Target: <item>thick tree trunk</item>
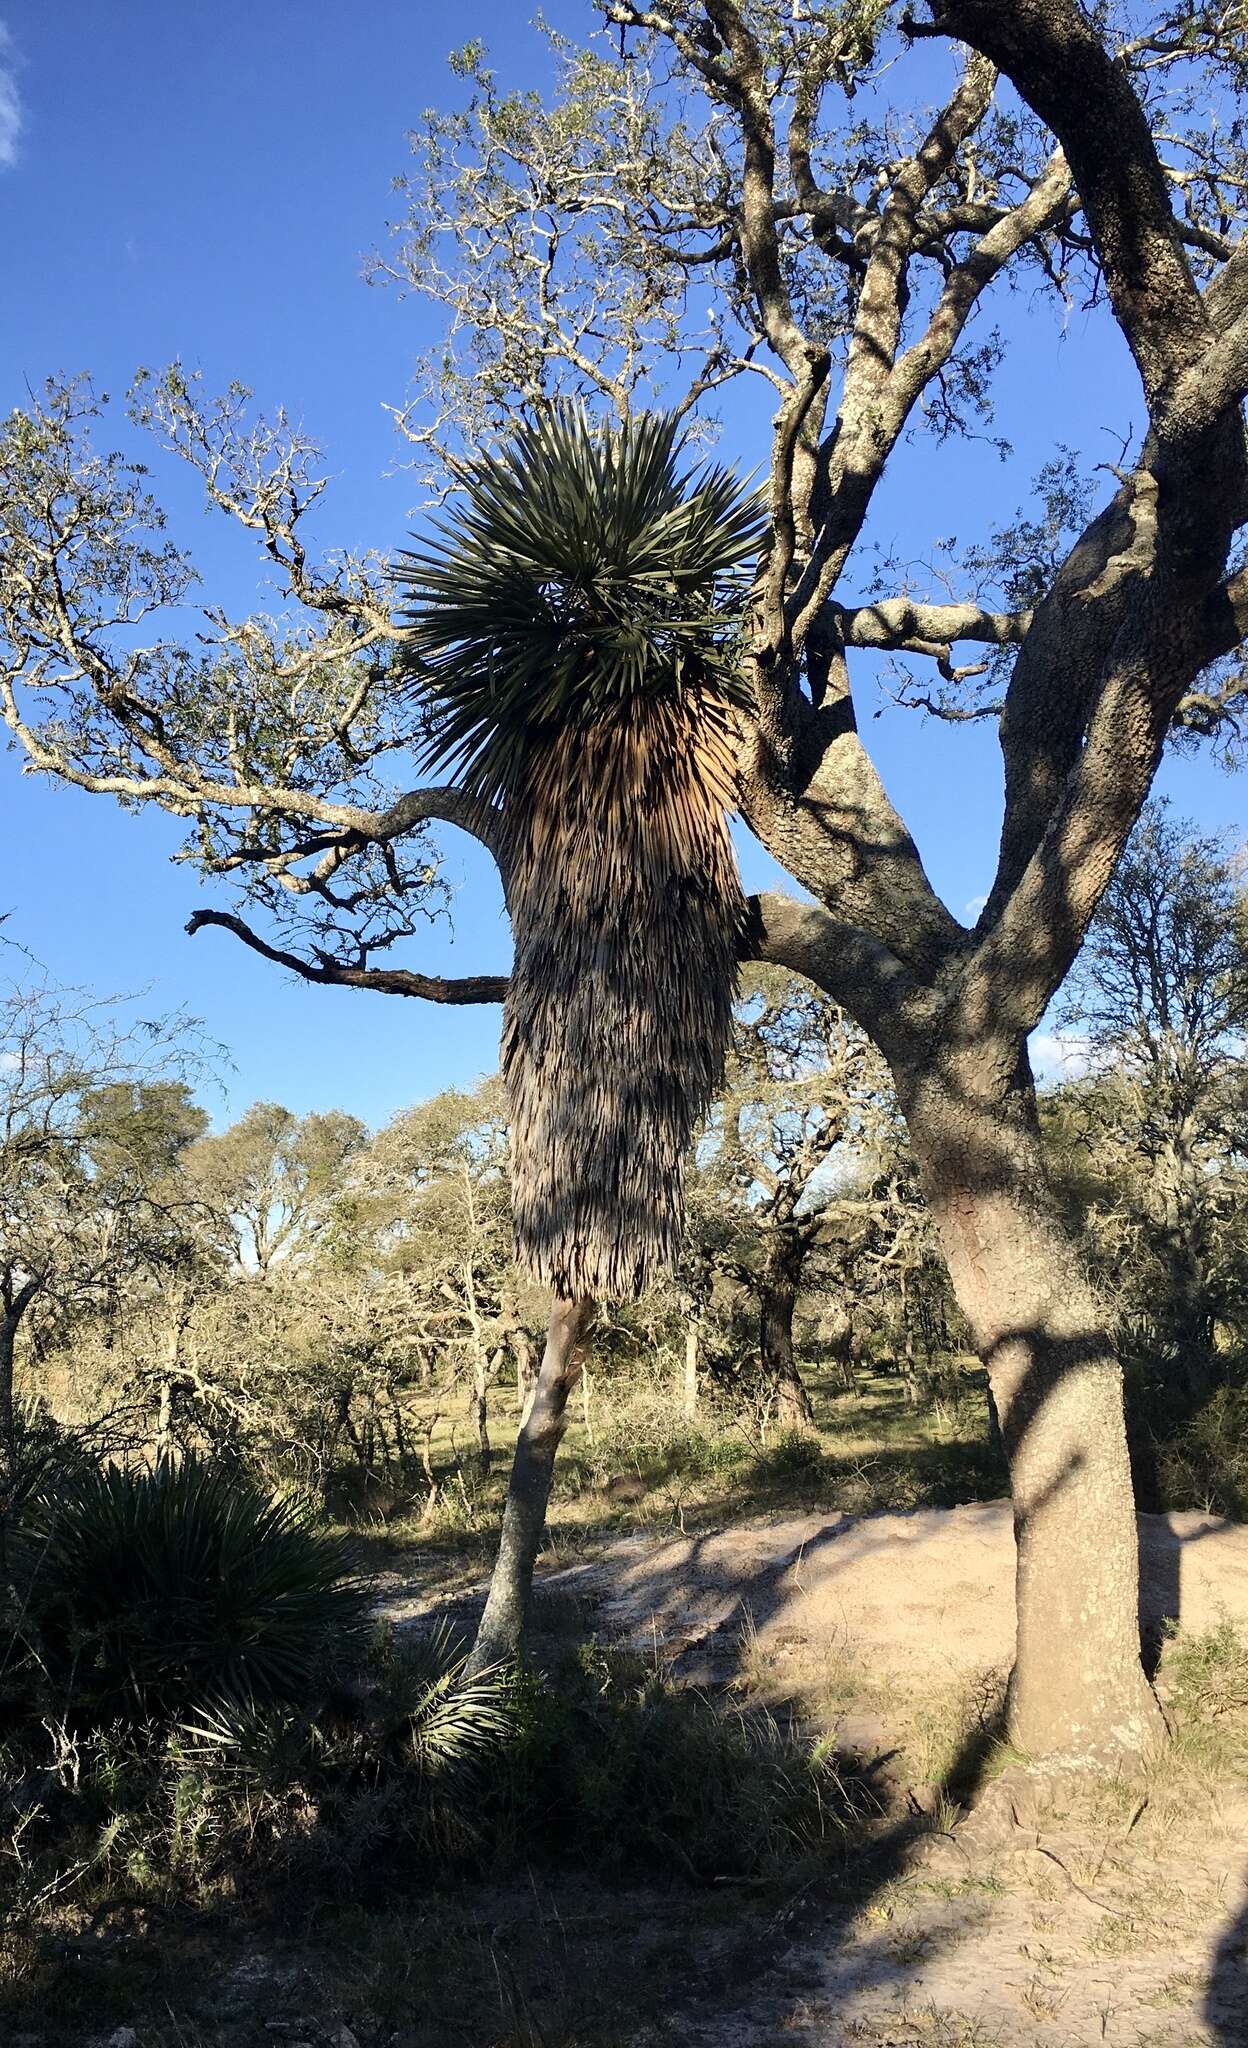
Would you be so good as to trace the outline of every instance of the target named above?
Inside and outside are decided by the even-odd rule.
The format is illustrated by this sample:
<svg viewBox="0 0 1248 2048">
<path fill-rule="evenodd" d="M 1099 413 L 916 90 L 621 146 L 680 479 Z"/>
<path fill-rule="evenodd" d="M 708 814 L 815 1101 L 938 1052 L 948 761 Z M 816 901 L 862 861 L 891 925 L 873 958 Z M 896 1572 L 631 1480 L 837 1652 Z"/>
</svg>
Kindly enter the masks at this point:
<svg viewBox="0 0 1248 2048">
<path fill-rule="evenodd" d="M 595 1308 L 590 1300 L 570 1301 L 556 1298 L 552 1306 L 545 1351 L 528 1410 L 520 1429 L 509 1484 L 499 1550 L 481 1623 L 467 1666 L 469 1675 L 518 1659 L 522 1654 L 534 1568 L 544 1528 L 556 1454 L 566 1426 L 566 1408 L 582 1369 L 582 1348 Z"/>
<path fill-rule="evenodd" d="M 760 1298 L 760 1361 L 765 1385 L 771 1390 L 777 1427 L 782 1430 L 813 1431 L 816 1426 L 812 1406 L 794 1357 L 793 1326 L 800 1279 L 800 1262 L 787 1247 L 777 1246 L 768 1257 Z"/>
<path fill-rule="evenodd" d="M 1011 1084 L 993 1088 L 1004 1063 L 991 1049 L 974 1057 L 963 1051 L 956 1072 L 902 1078 L 903 1104 L 956 1293 L 988 1372 L 1010 1471 L 1017 1550 L 1017 1645 L 1008 1703 L 1009 1736 L 1026 1752 L 1091 1757 L 1147 1747 L 1165 1728 L 1140 1663 L 1137 1533 L 1123 1417 L 1121 1373 L 1077 1247 L 1062 1227 L 1047 1182 L 1029 1074 L 1022 1063 Z"/>
</svg>

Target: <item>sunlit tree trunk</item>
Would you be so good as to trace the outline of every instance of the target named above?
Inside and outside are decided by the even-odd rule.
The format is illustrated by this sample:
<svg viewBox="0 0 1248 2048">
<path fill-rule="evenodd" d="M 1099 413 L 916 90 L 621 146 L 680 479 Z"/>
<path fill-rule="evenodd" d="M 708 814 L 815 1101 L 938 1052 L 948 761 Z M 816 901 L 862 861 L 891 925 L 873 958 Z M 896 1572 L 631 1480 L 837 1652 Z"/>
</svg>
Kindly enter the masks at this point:
<svg viewBox="0 0 1248 2048">
<path fill-rule="evenodd" d="M 1062 1225 L 1047 1182 L 1030 1079 L 1023 1069 L 1003 1092 L 981 1084 L 998 1065 L 987 1048 L 980 1064 L 964 1053 L 956 1067 L 908 1079 L 903 1091 L 908 1123 L 955 1290 L 988 1373 L 1010 1472 L 1017 1551 L 1017 1644 L 1008 1702 L 1009 1736 L 1025 1751 L 1090 1756 L 1144 1747 L 1163 1734 L 1163 1721 L 1140 1662 L 1137 1535 L 1124 1424 L 1121 1372 L 1079 1250 Z"/>
</svg>

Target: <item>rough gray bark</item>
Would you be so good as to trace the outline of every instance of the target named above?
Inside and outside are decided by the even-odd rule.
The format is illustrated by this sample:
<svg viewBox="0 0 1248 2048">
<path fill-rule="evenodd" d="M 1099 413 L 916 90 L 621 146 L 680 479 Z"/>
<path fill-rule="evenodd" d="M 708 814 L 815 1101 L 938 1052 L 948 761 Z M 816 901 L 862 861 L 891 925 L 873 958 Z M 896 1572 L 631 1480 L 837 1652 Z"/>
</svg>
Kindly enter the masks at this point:
<svg viewBox="0 0 1248 2048">
<path fill-rule="evenodd" d="M 783 1430 L 810 1431 L 816 1426 L 810 1399 L 796 1362 L 793 1340 L 793 1325 L 806 1246 L 780 1240 L 771 1248 L 762 1279 L 759 1308 L 760 1363 L 765 1385 L 771 1389 L 777 1427 Z"/>
<path fill-rule="evenodd" d="M 913 1079 L 904 1106 L 955 1290 L 987 1370 L 1009 1466 L 1017 1545 L 1017 1645 L 1008 1703 L 1009 1736 L 1022 1750 L 1096 1757 L 1160 1740 L 1164 1722 L 1139 1662 L 1137 1537 L 1123 1414 L 1121 1374 L 1102 1314 L 1076 1250 L 1057 1218 L 1045 1172 L 1029 1075 L 1022 1071 L 1008 1092 L 981 1088 L 988 1061 L 962 1058 Z"/>
<path fill-rule="evenodd" d="M 556 1298 L 552 1305 L 546 1347 L 529 1408 L 519 1432 L 509 1484 L 499 1550 L 481 1623 L 466 1667 L 469 1675 L 519 1660 L 523 1647 L 534 1569 L 544 1527 L 557 1450 L 565 1430 L 567 1404 L 581 1374 L 584 1342 L 593 1318 L 594 1304 L 589 1300 L 571 1301 Z"/>
</svg>

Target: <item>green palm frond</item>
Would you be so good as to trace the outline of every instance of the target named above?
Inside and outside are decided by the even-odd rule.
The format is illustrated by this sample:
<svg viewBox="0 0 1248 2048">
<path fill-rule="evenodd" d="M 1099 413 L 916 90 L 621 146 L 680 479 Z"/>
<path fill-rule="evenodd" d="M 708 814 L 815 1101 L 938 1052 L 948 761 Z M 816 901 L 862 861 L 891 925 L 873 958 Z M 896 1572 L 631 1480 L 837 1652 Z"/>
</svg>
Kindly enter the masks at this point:
<svg viewBox="0 0 1248 2048">
<path fill-rule="evenodd" d="M 662 415 L 639 415 L 613 431 L 599 428 L 578 408 L 565 407 L 521 429 L 505 449 L 470 466 L 464 481 L 464 500 L 424 547 L 403 554 L 395 573 L 409 598 L 403 660 L 427 710 L 424 764 L 449 767 L 460 785 L 486 800 L 506 798 L 521 781 L 530 746 L 544 736 L 608 719 L 639 698 L 671 697 L 707 687 L 731 702 L 747 696 L 733 656 L 733 628 L 748 582 L 745 565 L 759 548 L 767 526 L 761 500 L 722 467 L 684 468 L 680 422 Z"/>
</svg>

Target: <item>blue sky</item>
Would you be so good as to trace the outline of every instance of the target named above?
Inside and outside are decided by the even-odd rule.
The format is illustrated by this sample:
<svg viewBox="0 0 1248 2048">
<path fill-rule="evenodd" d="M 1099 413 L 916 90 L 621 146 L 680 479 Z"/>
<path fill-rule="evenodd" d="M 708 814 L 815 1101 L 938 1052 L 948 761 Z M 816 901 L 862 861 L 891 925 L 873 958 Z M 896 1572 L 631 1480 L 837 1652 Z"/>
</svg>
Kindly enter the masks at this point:
<svg viewBox="0 0 1248 2048">
<path fill-rule="evenodd" d="M 540 85 L 548 58 L 523 5 L 481 0 L 461 29 L 441 6 L 368 0 L 354 6 L 220 1 L 210 9 L 175 9 L 147 0 L 112 8 L 66 0 L 54 7 L 0 0 L 0 260 L 7 312 L 0 329 L 0 407 L 6 412 L 49 372 L 91 371 L 100 389 L 122 392 L 138 364 L 158 366 L 179 355 L 215 388 L 237 375 L 269 406 L 282 402 L 324 445 L 334 478 L 325 525 L 343 545 L 389 547 L 402 542 L 415 485 L 395 469 L 396 444 L 381 402 L 401 399 L 438 326 L 424 307 L 362 283 L 364 258 L 384 240 L 392 176 L 406 165 L 405 134 L 428 104 L 451 104 L 459 90 L 444 61 L 457 32 L 483 34 L 501 76 Z M 181 839 L 176 824 L 20 774 L 16 756 L 0 751 L 0 908 L 12 911 L 9 928 L 60 980 L 119 990 L 150 989 L 160 1007 L 187 1007 L 232 1054 L 225 1106 L 236 1115 L 255 1097 L 277 1098 L 298 1111 L 340 1105 L 374 1123 L 440 1086 L 466 1083 L 496 1065 L 498 1012 L 455 1010 L 298 984 L 217 932 L 186 939 L 184 921 L 205 898 L 194 873 L 167 860 Z M 1063 332 L 1051 307 L 1021 295 L 1002 302 L 998 317 L 1011 348 L 1000 383 L 997 431 L 1015 444 L 1008 473 L 987 443 L 912 444 L 882 493 L 872 532 L 904 556 L 924 555 L 939 535 L 980 536 L 1024 498 L 1031 477 L 1060 441 L 1110 462 L 1136 417 L 1135 371 L 1104 316 L 1072 313 Z M 885 708 L 863 675 L 863 729 L 939 888 L 959 915 L 991 880 L 1001 801 L 994 738 Z M 506 967 L 508 941 L 489 862 L 455 848 L 453 931 L 433 931 L 410 963 L 456 973 Z M 153 480 L 214 599 L 245 612 L 259 597 L 252 557 L 220 519 L 205 517 L 182 477 L 158 470 Z M 1241 787 L 1206 760 L 1169 762 L 1162 784 L 1203 828 L 1239 831 Z M 762 453 L 766 408 L 735 398 L 726 405 L 724 451 L 750 468 Z M 555 0 L 546 16 L 573 32 L 590 22 L 589 0 Z M 741 835 L 747 885 L 776 879 L 762 851 Z"/>
</svg>

